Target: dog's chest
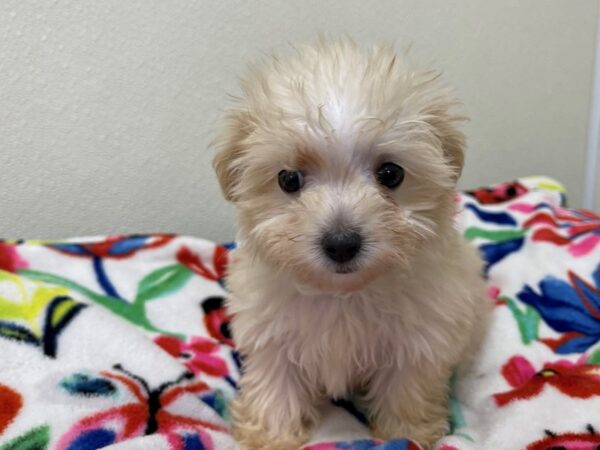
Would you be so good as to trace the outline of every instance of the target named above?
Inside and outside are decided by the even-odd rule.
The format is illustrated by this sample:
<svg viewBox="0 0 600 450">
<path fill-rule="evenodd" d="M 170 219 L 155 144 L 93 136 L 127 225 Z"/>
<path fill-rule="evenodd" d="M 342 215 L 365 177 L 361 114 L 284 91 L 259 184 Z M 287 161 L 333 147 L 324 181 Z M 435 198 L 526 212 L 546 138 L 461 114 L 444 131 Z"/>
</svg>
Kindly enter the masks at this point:
<svg viewBox="0 0 600 450">
<path fill-rule="evenodd" d="M 400 363 L 402 352 L 399 336 L 401 328 L 395 316 L 382 314 L 372 302 L 365 302 L 358 299 L 336 299 L 326 298 L 303 298 L 301 307 L 295 309 L 290 317 L 293 321 L 291 328 L 293 356 L 307 375 L 326 394 L 333 397 L 342 397 L 365 386 L 374 372 L 382 367 Z"/>
</svg>

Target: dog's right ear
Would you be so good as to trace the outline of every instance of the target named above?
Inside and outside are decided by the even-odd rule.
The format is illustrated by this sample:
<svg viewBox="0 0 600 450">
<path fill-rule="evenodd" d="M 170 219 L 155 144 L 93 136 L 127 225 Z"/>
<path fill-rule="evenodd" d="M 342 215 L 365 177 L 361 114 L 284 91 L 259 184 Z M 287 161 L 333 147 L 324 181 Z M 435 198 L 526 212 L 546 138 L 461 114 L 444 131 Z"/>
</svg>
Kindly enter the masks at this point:
<svg viewBox="0 0 600 450">
<path fill-rule="evenodd" d="M 240 170 L 236 163 L 245 151 L 245 141 L 251 132 L 251 122 L 248 114 L 238 111 L 229 111 L 226 115 L 224 120 L 225 124 L 215 142 L 215 145 L 218 151 L 213 161 L 213 166 L 217 175 L 221 188 L 226 200 L 234 202 L 238 199 L 235 190 Z"/>
</svg>

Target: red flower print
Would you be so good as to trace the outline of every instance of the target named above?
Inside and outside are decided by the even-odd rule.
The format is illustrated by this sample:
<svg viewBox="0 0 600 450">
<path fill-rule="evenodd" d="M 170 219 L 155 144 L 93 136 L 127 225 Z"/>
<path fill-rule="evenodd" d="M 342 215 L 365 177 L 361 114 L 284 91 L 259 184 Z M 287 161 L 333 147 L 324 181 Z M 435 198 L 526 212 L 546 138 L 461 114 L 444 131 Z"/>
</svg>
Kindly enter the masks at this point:
<svg viewBox="0 0 600 450">
<path fill-rule="evenodd" d="M 22 407 L 23 403 L 21 395 L 5 385 L 0 384 L 0 435 L 10 425 L 19 412 Z"/>
<path fill-rule="evenodd" d="M 496 303 L 500 293 L 500 289 L 498 287 L 494 286 L 489 286 L 488 289 L 487 293 L 489 298 Z"/>
<path fill-rule="evenodd" d="M 0 242 L 0 270 L 8 271 L 13 273 L 17 271 L 18 269 L 27 268 L 28 266 L 27 262 L 20 257 L 16 250 L 16 245 L 8 244 Z"/>
<path fill-rule="evenodd" d="M 559 434 L 546 430 L 546 437 L 527 446 L 525 450 L 550 450 L 554 449 L 575 450 L 593 450 L 600 447 L 600 436 L 593 427 L 592 425 L 587 425 L 587 432 L 581 433 L 568 432 Z"/>
<path fill-rule="evenodd" d="M 479 203 L 485 205 L 502 203 L 520 196 L 528 192 L 527 188 L 517 181 L 503 183 L 490 187 L 484 187 L 471 191 L 467 191 L 466 194 L 475 197 Z"/>
<path fill-rule="evenodd" d="M 161 336 L 155 339 L 155 343 L 168 353 L 173 356 L 181 360 L 189 370 L 195 374 L 202 373 L 214 376 L 222 377 L 228 375 L 228 369 L 224 360 L 214 353 L 220 349 L 219 344 L 207 338 L 197 336 L 191 338 L 190 342 L 184 342 L 176 338 L 168 336 Z"/>
<path fill-rule="evenodd" d="M 567 345 L 574 340 L 579 340 L 587 338 L 584 334 L 576 332 L 566 332 L 557 338 L 548 337 L 546 338 L 540 338 L 539 340 L 550 348 L 555 352 L 559 353 L 562 346 Z"/>
<path fill-rule="evenodd" d="M 567 246 L 571 254 L 576 257 L 585 255 L 592 251 L 600 242 L 600 217 L 591 212 L 583 210 L 569 210 L 558 207 L 549 207 L 550 211 L 538 211 L 523 223 L 523 228 L 533 228 L 532 237 L 533 241 L 538 241 L 552 243 L 559 246 Z"/>
<path fill-rule="evenodd" d="M 60 242 L 47 244 L 48 247 L 69 255 L 91 258 L 108 258 L 121 259 L 129 257 L 143 250 L 159 248 L 165 245 L 175 238 L 175 235 L 165 234 L 156 234 L 154 235 L 121 235 L 109 236 L 98 242 L 83 242 L 79 243 L 69 242 Z"/>
<path fill-rule="evenodd" d="M 574 363 L 564 360 L 545 364 L 541 370 L 537 371 L 527 359 L 521 356 L 513 356 L 502 368 L 502 374 L 507 382 L 512 386 L 513 390 L 493 395 L 497 406 L 504 406 L 513 401 L 533 398 L 541 393 L 546 385 L 550 385 L 567 395 L 571 397 L 585 399 L 593 396 L 600 395 L 600 366 L 585 364 L 584 360 Z"/>
<path fill-rule="evenodd" d="M 228 251 L 225 247 L 217 245 L 214 250 L 212 261 L 212 269 L 206 266 L 198 255 L 192 252 L 188 247 L 184 245 L 179 250 L 176 255 L 176 257 L 180 264 L 186 267 L 193 272 L 210 280 L 221 282 L 225 275 L 225 271 L 228 261 Z"/>
<path fill-rule="evenodd" d="M 235 345 L 231 335 L 230 327 L 231 315 L 228 314 L 225 305 L 225 298 L 218 296 L 211 296 L 202 301 L 201 306 L 204 313 L 203 318 L 206 328 L 211 337 L 224 344 L 234 347 Z"/>
</svg>

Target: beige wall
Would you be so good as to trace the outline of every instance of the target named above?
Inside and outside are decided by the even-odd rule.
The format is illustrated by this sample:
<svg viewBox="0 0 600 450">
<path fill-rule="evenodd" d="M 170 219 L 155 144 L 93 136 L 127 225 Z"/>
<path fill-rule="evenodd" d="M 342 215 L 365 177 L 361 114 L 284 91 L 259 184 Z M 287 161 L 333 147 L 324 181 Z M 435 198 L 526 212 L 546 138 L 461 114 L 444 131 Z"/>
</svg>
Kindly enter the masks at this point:
<svg viewBox="0 0 600 450">
<path fill-rule="evenodd" d="M 594 206 L 594 210 L 595 212 L 600 213 L 600 167 L 597 171 L 595 183 L 595 193 L 594 200 L 595 198 Z"/>
<path fill-rule="evenodd" d="M 459 90 L 472 120 L 467 129 L 470 147 L 463 186 L 471 186 L 532 174 L 549 174 L 567 184 L 573 205 L 581 200 L 598 2 L 594 0 L 459 0 L 431 1 L 417 0 L 259 1 L 65 0 L 45 1 L 4 0 L 0 9 L 0 236 L 50 238 L 105 233 L 164 230 L 229 240 L 234 232 L 231 209 L 223 203 L 210 167 L 211 155 L 207 148 L 215 122 L 225 104 L 226 92 L 236 93 L 236 78 L 246 61 L 273 47 L 285 49 L 285 42 L 310 40 L 317 31 L 349 34 L 361 41 L 393 40 L 401 44 L 414 43 L 415 54 L 439 67 Z"/>
</svg>

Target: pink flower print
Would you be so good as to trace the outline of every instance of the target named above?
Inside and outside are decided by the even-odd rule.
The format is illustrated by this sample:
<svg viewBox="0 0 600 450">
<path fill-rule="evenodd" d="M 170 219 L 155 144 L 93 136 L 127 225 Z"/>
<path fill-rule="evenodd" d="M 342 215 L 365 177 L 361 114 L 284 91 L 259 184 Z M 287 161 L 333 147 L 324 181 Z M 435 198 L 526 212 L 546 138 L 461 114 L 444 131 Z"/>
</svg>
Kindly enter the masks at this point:
<svg viewBox="0 0 600 450">
<path fill-rule="evenodd" d="M 27 262 L 17 253 L 16 249 L 16 245 L 9 244 L 0 242 L 0 270 L 2 270 L 13 273 L 20 269 L 27 268 L 28 266 Z"/>
<path fill-rule="evenodd" d="M 228 368 L 225 361 L 217 354 L 220 348 L 219 344 L 207 338 L 198 336 L 192 337 L 187 343 L 176 338 L 168 336 L 161 336 L 155 339 L 155 343 L 168 353 L 182 361 L 189 370 L 195 374 L 203 373 L 214 376 L 223 377 L 228 375 Z"/>
</svg>

